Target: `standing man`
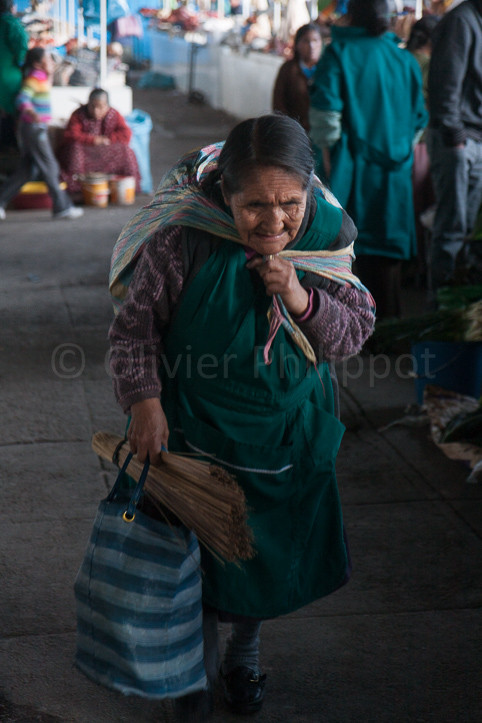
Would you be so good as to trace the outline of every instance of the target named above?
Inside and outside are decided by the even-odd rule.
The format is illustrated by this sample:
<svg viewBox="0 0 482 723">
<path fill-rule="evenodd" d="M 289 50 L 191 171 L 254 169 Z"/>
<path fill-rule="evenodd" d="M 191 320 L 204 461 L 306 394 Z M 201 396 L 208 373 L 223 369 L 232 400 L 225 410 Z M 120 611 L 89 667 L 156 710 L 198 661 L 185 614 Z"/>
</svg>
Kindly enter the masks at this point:
<svg viewBox="0 0 482 723">
<path fill-rule="evenodd" d="M 436 200 L 436 209 L 433 230 L 432 270 L 434 288 L 457 281 L 457 269 L 466 265 L 467 247 L 463 244 L 468 234 L 473 229 L 482 200 L 482 0 L 465 0 L 443 17 L 434 32 L 428 84 L 430 120 L 427 141 Z"/>
</svg>

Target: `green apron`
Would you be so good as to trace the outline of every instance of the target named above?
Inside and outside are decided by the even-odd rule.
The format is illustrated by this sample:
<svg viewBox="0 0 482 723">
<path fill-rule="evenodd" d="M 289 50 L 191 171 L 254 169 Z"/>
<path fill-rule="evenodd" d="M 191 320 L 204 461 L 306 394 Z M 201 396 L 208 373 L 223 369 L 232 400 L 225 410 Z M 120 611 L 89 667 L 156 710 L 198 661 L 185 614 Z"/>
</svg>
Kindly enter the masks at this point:
<svg viewBox="0 0 482 723">
<path fill-rule="evenodd" d="M 256 554 L 252 560 L 223 565 L 203 549 L 203 602 L 225 612 L 265 619 L 288 613 L 338 588 L 347 576 L 347 557 L 334 464 L 344 428 L 334 414 L 333 390 L 327 364 L 310 365 L 282 328 L 276 336 L 271 351 L 272 364 L 264 365 L 263 350 L 268 334 L 267 310 L 271 301 L 257 272 L 246 269 L 246 256 L 243 247 L 228 241 L 218 246 L 185 289 L 165 339 L 165 352 L 161 361 L 162 403 L 170 426 L 169 451 L 195 451 L 234 474 L 246 495 Z M 320 236 L 308 231 L 296 249 L 320 248 Z"/>
</svg>

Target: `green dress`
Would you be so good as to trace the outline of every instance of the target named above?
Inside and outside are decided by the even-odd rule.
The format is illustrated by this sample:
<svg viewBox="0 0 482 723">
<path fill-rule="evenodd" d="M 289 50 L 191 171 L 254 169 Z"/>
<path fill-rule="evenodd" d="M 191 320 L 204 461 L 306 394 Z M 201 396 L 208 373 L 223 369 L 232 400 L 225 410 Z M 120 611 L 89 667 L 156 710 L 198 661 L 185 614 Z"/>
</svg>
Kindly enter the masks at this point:
<svg viewBox="0 0 482 723">
<path fill-rule="evenodd" d="M 246 254 L 240 245 L 227 241 L 218 244 L 192 281 L 185 288 L 166 337 L 161 375 L 163 384 L 162 401 L 170 427 L 169 451 L 195 451 L 218 463 L 235 475 L 246 495 L 257 555 L 237 568 L 233 563 L 222 565 L 207 552 L 202 555 L 204 603 L 233 614 L 264 618 L 285 614 L 335 590 L 346 580 L 348 564 L 335 471 L 335 461 L 344 428 L 335 416 L 333 390 L 327 363 L 310 365 L 282 328 L 277 334 L 271 350 L 272 364 L 263 363 L 263 350 L 268 334 L 267 312 L 270 301 L 258 273 L 246 269 Z M 317 222 L 319 211 L 309 230 L 295 248 L 301 250 L 326 248 L 330 243 Z"/>
<path fill-rule="evenodd" d="M 413 144 L 416 134 L 425 127 L 428 118 L 424 105 L 420 67 L 411 53 L 398 47 L 399 40 L 392 32 L 376 37 L 370 36 L 364 28 L 334 26 L 332 30 L 332 41 L 323 54 L 317 67 L 311 94 L 312 128 L 319 112 L 320 123 L 326 112 L 341 113 L 341 138 L 330 148 L 331 164 L 330 188 L 357 225 L 358 237 L 355 246 L 356 254 L 380 255 L 396 259 L 408 259 L 416 253 L 412 182 Z"/>
</svg>

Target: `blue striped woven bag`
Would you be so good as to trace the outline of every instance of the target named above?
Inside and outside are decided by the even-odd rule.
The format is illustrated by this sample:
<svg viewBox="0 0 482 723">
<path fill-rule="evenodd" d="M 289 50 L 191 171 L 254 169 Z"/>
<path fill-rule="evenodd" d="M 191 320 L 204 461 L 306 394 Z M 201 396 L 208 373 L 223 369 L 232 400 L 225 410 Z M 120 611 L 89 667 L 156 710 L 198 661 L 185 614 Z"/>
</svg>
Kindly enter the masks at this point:
<svg viewBox="0 0 482 723">
<path fill-rule="evenodd" d="M 121 481 L 132 455 L 129 454 L 108 497 L 100 503 L 88 546 L 74 585 L 77 613 L 77 635 L 76 664 L 81 671 L 96 682 L 124 693 L 159 699 L 180 697 L 207 687 L 203 658 L 200 552 L 196 536 L 184 526 L 174 527 L 146 515 L 137 508 L 148 469 L 147 462 L 134 492 L 127 498 L 120 493 Z"/>
</svg>

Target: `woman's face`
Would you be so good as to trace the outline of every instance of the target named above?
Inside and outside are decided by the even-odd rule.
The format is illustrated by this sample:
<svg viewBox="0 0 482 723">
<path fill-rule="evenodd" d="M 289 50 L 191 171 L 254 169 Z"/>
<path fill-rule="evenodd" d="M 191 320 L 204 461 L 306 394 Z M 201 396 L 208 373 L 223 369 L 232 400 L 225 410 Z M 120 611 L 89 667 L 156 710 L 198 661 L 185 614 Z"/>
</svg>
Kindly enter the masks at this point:
<svg viewBox="0 0 482 723">
<path fill-rule="evenodd" d="M 260 167 L 248 175 L 241 190 L 233 194 L 229 197 L 223 192 L 225 202 L 231 209 L 236 227 L 244 245 L 251 248 L 261 255 L 277 254 L 295 239 L 302 222 L 307 204 L 307 192 L 303 188 L 301 178 L 278 167 Z"/>
<path fill-rule="evenodd" d="M 311 30 L 306 32 L 298 42 L 296 48 L 300 59 L 305 65 L 310 66 L 315 65 L 318 61 L 320 57 L 322 49 L 322 40 L 320 35 L 316 30 Z"/>
<path fill-rule="evenodd" d="M 109 105 L 105 96 L 98 97 L 100 98 L 93 99 L 88 102 L 88 112 L 91 117 L 96 120 L 102 120 L 105 116 L 109 109 Z"/>
</svg>

